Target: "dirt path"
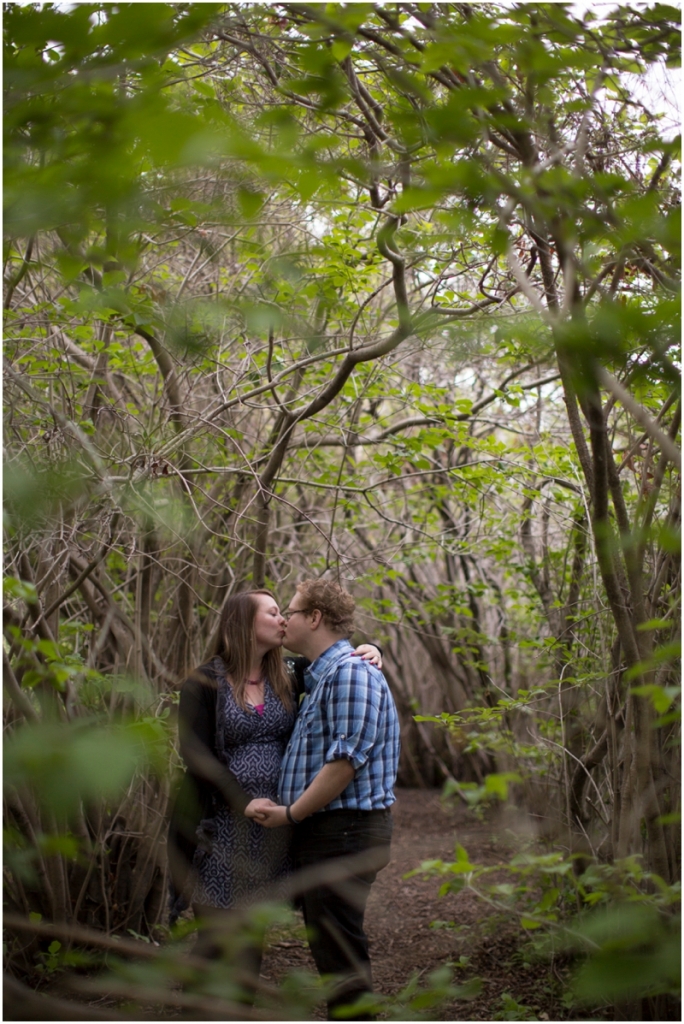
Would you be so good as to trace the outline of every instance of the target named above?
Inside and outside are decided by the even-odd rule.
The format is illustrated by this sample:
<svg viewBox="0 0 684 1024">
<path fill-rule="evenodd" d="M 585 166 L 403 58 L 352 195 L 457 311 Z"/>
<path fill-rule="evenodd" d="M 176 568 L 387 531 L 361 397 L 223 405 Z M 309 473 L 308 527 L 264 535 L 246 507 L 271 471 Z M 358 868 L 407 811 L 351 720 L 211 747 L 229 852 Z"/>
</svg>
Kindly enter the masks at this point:
<svg viewBox="0 0 684 1024">
<path fill-rule="evenodd" d="M 388 995 L 401 991 L 415 972 L 425 975 L 446 964 L 468 956 L 467 965 L 456 970 L 459 982 L 477 976 L 481 979 L 481 992 L 474 1000 L 450 1002 L 434 1011 L 434 1020 L 562 1019 L 563 1007 L 557 1001 L 561 991 L 550 975 L 548 965 L 526 965 L 521 960 L 520 941 L 514 931 L 490 920 L 494 926 L 487 935 L 485 904 L 469 893 L 438 895 L 440 880 L 419 876 L 403 877 L 426 859 L 453 860 L 455 843 L 463 845 L 474 862 L 493 865 L 506 856 L 506 835 L 494 821 L 478 822 L 464 807 L 443 807 L 438 790 L 398 790 L 394 814 L 395 824 L 391 864 L 381 872 L 372 889 L 366 915 L 376 990 Z M 263 974 L 274 982 L 286 971 L 296 967 L 316 971 L 304 939 L 291 937 L 275 943 L 264 958 Z M 508 992 L 522 1008 L 518 1011 L 507 1005 L 516 1016 L 496 1017 L 505 1010 L 502 996 Z M 432 921 L 454 921 L 456 928 L 430 928 Z"/>
<path fill-rule="evenodd" d="M 541 1020 L 562 1021 L 570 1017 L 560 1001 L 562 990 L 548 963 L 528 963 L 520 935 L 511 925 L 495 919 L 482 901 L 469 892 L 439 896 L 440 879 L 420 876 L 404 877 L 424 860 L 453 860 L 455 844 L 460 842 L 475 864 L 497 864 L 511 856 L 510 834 L 503 823 L 494 817 L 481 823 L 461 805 L 444 807 L 436 790 L 398 790 L 394 811 L 394 833 L 391 862 L 379 875 L 371 891 L 366 916 L 376 991 L 388 995 L 399 993 L 417 972 L 424 981 L 429 973 L 447 964 L 455 964 L 454 979 L 458 984 L 479 977 L 481 989 L 471 1001 L 452 1000 L 429 1012 L 431 1020 Z M 261 970 L 265 979 L 277 984 L 288 972 L 299 969 L 317 973 L 300 923 L 271 934 Z M 152 1004 L 144 1009 L 143 1019 L 188 1019 L 176 1008 L 163 1009 Z M 94 1002 L 85 997 L 87 1004 L 116 1011 L 121 999 L 106 996 Z M 315 1011 L 315 1019 L 326 1019 L 325 1005 L 321 1004 Z M 431 928 L 434 921 L 453 922 L 452 928 Z M 11 1019 L 54 1019 L 34 1016 Z"/>
</svg>

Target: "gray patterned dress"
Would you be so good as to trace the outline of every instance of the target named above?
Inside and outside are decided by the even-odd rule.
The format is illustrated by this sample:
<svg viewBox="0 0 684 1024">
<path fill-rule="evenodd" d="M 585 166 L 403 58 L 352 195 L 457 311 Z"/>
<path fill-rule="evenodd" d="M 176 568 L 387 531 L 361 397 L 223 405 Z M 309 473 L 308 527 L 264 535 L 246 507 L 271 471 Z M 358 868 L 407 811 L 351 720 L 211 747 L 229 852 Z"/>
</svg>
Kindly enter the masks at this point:
<svg viewBox="0 0 684 1024">
<path fill-rule="evenodd" d="M 194 864 L 198 878 L 192 897 L 192 903 L 227 909 L 273 895 L 274 884 L 288 872 L 291 827 L 268 829 L 241 814 L 236 814 L 225 804 L 221 804 L 213 817 L 202 821 L 197 831 L 198 846 Z M 218 680 L 216 749 L 219 758 L 252 797 L 276 799 L 281 760 L 295 721 L 295 709 L 288 711 L 274 693 L 267 680 L 265 684 L 263 713 L 242 709 L 235 700 L 220 658 L 211 662 Z"/>
</svg>

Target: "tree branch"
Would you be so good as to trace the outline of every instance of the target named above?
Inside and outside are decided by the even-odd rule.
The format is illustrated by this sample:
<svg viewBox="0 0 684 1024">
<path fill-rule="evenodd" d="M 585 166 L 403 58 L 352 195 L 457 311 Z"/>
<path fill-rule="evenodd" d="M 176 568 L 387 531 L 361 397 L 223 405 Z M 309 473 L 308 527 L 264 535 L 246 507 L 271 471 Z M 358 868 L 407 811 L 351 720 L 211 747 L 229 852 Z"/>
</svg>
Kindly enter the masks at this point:
<svg viewBox="0 0 684 1024">
<path fill-rule="evenodd" d="M 681 452 L 669 435 L 663 431 L 645 410 L 607 369 L 598 365 L 596 369 L 598 380 L 611 394 L 615 396 L 651 438 L 658 443 L 662 451 L 673 464 L 681 471 Z"/>
</svg>

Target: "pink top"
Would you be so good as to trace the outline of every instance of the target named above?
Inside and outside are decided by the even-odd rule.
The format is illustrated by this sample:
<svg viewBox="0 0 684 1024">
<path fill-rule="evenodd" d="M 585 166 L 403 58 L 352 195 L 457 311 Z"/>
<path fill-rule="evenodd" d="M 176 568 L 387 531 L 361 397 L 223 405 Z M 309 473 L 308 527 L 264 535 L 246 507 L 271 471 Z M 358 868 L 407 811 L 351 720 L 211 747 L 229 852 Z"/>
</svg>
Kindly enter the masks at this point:
<svg viewBox="0 0 684 1024">
<path fill-rule="evenodd" d="M 265 704 L 263 703 L 262 703 L 258 705 L 251 705 L 255 711 L 259 713 L 261 715 L 265 714 L 264 713 Z"/>
</svg>

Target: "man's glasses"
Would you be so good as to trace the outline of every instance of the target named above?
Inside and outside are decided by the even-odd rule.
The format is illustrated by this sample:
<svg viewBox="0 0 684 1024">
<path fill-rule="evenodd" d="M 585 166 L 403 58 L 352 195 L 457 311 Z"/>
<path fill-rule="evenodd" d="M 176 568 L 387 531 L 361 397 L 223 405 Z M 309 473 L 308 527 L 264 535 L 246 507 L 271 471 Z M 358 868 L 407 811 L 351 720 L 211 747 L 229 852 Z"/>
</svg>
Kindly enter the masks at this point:
<svg viewBox="0 0 684 1024">
<path fill-rule="evenodd" d="M 286 622 L 294 615 L 299 613 L 306 614 L 310 613 L 310 609 L 298 609 L 294 610 L 288 610 L 282 613 L 282 615 Z"/>
</svg>

